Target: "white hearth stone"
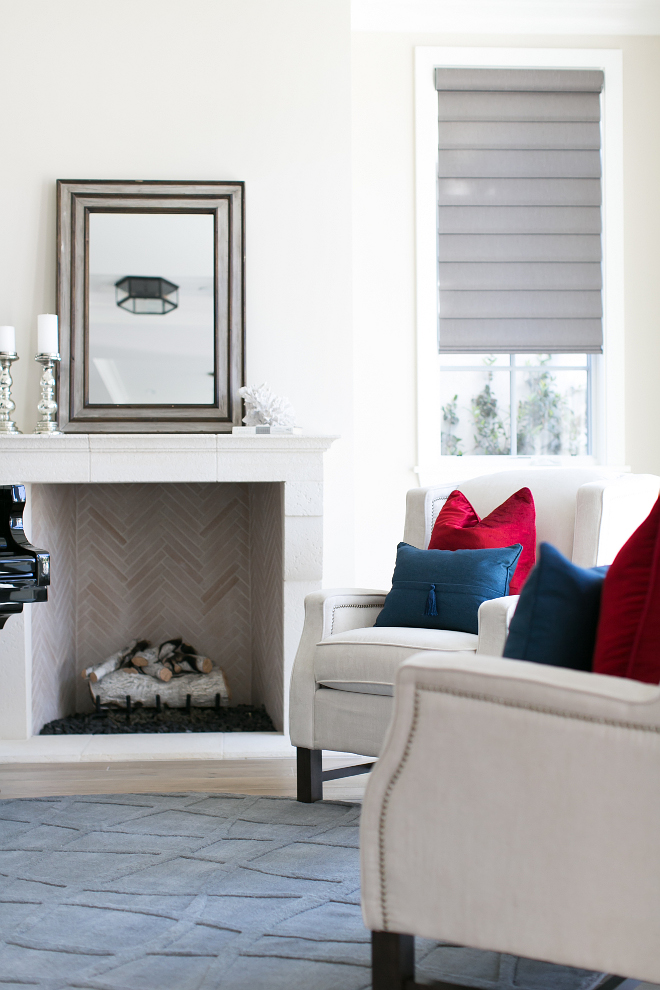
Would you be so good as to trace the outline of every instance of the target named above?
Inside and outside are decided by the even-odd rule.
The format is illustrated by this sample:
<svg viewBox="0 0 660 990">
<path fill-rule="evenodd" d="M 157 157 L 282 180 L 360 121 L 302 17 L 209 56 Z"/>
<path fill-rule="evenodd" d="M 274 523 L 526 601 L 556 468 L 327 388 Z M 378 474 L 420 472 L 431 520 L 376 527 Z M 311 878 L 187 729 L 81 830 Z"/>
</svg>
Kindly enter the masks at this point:
<svg viewBox="0 0 660 990">
<path fill-rule="evenodd" d="M 150 761 L 276 759 L 295 759 L 296 751 L 286 735 L 279 733 L 192 733 L 44 736 L 34 736 L 26 740 L 0 740 L 0 764 L 30 763 L 71 763 L 86 762 L 97 763 Z M 365 758 L 338 752 L 324 751 L 324 757 L 344 759 L 349 763 Z"/>
</svg>

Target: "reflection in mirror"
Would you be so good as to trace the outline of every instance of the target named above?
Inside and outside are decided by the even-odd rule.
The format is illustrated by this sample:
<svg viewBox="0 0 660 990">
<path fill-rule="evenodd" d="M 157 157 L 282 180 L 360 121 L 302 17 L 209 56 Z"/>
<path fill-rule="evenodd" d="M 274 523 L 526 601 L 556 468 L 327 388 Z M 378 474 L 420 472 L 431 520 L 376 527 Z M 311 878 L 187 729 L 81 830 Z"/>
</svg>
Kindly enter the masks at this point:
<svg viewBox="0 0 660 990">
<path fill-rule="evenodd" d="M 88 272 L 89 303 L 87 340 L 89 405 L 210 405 L 214 403 L 215 322 L 214 303 L 214 218 L 211 213 L 89 212 Z"/>
</svg>

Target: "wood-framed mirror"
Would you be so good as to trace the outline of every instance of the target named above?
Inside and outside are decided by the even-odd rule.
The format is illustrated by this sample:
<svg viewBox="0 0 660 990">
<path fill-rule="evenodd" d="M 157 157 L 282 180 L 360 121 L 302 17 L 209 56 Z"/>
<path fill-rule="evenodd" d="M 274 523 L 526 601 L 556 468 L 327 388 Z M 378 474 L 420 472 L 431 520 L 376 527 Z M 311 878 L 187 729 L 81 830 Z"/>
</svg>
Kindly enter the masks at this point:
<svg viewBox="0 0 660 990">
<path fill-rule="evenodd" d="M 59 382 L 60 429 L 69 432 L 228 432 L 241 422 L 241 400 L 237 390 L 244 384 L 244 184 L 240 182 L 200 182 L 57 180 L 58 299 L 61 360 Z"/>
</svg>

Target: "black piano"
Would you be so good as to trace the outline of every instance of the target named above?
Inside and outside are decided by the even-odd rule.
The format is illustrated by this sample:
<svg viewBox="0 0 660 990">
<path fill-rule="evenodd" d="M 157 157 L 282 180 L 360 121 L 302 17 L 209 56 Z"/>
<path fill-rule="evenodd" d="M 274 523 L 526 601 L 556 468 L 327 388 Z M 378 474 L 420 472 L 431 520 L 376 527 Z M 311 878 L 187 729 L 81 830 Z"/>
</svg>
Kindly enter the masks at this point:
<svg viewBox="0 0 660 990">
<path fill-rule="evenodd" d="M 0 485 L 0 630 L 11 615 L 22 612 L 24 603 L 47 602 L 50 579 L 50 554 L 31 545 L 26 538 L 23 527 L 23 514 L 26 498 L 24 485 Z"/>
</svg>

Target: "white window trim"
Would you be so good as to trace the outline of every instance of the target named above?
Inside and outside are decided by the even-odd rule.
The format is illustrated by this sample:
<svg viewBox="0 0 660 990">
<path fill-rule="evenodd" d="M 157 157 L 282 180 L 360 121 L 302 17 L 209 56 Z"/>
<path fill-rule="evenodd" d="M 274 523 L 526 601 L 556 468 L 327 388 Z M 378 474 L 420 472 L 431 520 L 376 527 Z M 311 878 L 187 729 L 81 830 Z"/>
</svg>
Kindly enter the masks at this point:
<svg viewBox="0 0 660 990">
<path fill-rule="evenodd" d="M 625 457 L 624 398 L 623 173 L 623 121 L 622 54 L 620 49 L 498 48 L 419 47 L 415 48 L 416 220 L 417 365 L 417 469 L 421 485 L 431 484 L 449 476 L 457 478 L 498 470 L 521 463 L 594 463 L 622 466 Z M 602 95 L 603 215 L 603 356 L 593 363 L 593 456 L 588 458 L 547 458 L 474 456 L 452 457 L 440 455 L 442 416 L 438 385 L 437 234 L 438 107 L 433 70 L 436 66 L 529 67 L 603 69 L 606 78 Z"/>
</svg>

